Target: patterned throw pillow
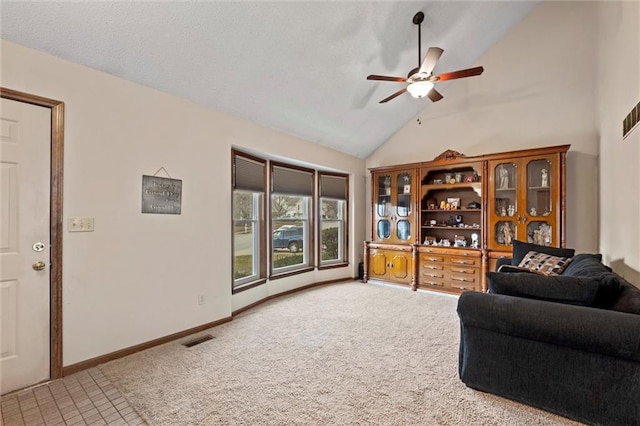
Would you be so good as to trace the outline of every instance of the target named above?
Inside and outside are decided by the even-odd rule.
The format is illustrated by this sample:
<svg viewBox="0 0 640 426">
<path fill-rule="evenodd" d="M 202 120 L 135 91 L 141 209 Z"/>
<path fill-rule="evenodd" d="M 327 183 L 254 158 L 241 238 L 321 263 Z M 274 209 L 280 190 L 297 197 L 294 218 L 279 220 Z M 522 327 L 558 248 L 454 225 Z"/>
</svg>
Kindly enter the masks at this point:
<svg viewBox="0 0 640 426">
<path fill-rule="evenodd" d="M 518 267 L 523 268 L 542 275 L 560 275 L 569 264 L 573 258 L 563 257 L 559 257 L 533 251 L 529 251 L 518 265 Z"/>
</svg>

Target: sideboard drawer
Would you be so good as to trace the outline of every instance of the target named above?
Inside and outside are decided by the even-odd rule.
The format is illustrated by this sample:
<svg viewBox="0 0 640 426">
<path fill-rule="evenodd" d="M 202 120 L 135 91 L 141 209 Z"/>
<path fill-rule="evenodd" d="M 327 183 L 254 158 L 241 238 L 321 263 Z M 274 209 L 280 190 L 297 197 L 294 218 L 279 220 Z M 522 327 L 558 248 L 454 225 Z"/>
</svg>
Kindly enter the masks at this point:
<svg viewBox="0 0 640 426">
<path fill-rule="evenodd" d="M 478 266 L 480 262 L 480 259 L 468 257 L 453 257 L 453 255 L 450 259 L 449 263 L 453 265 L 475 266 Z"/>
<path fill-rule="evenodd" d="M 436 262 L 441 263 L 445 261 L 445 257 L 435 254 L 421 254 L 420 259 L 421 262 Z"/>
</svg>

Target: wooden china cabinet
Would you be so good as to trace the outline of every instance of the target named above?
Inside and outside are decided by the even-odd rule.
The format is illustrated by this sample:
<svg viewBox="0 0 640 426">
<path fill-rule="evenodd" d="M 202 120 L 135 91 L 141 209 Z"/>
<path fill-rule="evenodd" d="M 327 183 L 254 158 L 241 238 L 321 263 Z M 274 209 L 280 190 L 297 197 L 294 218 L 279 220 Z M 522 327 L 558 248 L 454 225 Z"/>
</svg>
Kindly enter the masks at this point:
<svg viewBox="0 0 640 426">
<path fill-rule="evenodd" d="M 372 213 L 373 223 L 373 241 L 368 245 L 369 253 L 367 258 L 369 277 L 404 284 L 411 284 L 413 273 L 412 248 L 410 244 L 416 241 L 415 196 L 416 172 L 414 168 L 403 167 L 382 169 L 372 173 L 373 209 Z"/>
<path fill-rule="evenodd" d="M 485 272 L 494 269 L 498 258 L 511 256 L 512 241 L 516 239 L 543 245 L 563 247 L 565 243 L 565 181 L 566 155 L 569 145 L 557 146 L 468 157 L 450 149 L 431 161 L 372 169 L 372 240 L 364 243 L 364 282 L 373 279 L 411 286 L 414 291 L 418 288 L 457 293 L 467 290 L 486 291 Z"/>
<path fill-rule="evenodd" d="M 515 239 L 546 246 L 565 247 L 565 228 L 563 223 L 565 211 L 565 162 L 567 147 L 553 147 L 551 148 L 512 153 L 502 158 L 493 158 L 488 160 L 488 185 L 489 207 L 487 211 L 487 247 L 490 251 L 490 269 L 500 257 L 509 257 L 511 253 L 511 241 Z"/>
</svg>

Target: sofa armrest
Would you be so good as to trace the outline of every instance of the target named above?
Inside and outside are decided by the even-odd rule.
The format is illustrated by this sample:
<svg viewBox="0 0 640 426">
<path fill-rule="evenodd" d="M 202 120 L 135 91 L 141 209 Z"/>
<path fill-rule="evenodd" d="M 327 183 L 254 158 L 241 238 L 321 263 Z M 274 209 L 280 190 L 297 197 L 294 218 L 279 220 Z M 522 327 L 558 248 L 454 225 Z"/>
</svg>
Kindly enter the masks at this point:
<svg viewBox="0 0 640 426">
<path fill-rule="evenodd" d="M 460 296 L 457 309 L 462 327 L 475 327 L 499 333 L 548 343 L 640 362 L 640 315 L 587 307 L 564 304 L 489 293 L 465 292 Z"/>
</svg>

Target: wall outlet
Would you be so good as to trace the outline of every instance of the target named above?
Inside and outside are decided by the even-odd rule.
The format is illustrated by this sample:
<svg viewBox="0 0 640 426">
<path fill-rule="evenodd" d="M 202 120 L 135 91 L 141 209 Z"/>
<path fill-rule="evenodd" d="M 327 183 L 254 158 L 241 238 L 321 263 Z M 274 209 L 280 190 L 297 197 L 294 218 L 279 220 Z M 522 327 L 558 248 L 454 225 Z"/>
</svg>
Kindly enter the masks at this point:
<svg viewBox="0 0 640 426">
<path fill-rule="evenodd" d="M 205 299 L 204 295 L 199 295 L 198 298 L 198 304 L 201 305 L 205 304 Z"/>
<path fill-rule="evenodd" d="M 74 217 L 68 219 L 68 232 L 94 232 L 94 217 Z"/>
</svg>

